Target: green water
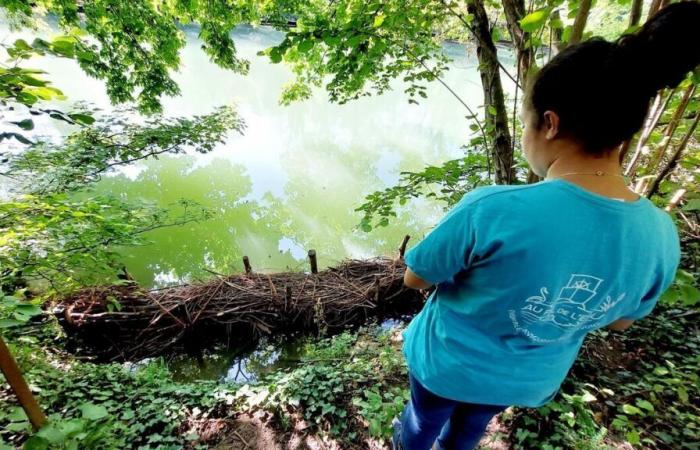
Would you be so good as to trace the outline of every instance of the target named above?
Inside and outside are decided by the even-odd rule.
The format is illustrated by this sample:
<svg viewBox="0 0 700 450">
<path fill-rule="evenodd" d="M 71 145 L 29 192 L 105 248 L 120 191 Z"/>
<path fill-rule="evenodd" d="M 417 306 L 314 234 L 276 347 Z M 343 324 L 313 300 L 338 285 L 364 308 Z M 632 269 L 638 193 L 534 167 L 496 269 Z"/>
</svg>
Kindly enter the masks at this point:
<svg viewBox="0 0 700 450">
<path fill-rule="evenodd" d="M 244 135 L 233 134 L 209 155 L 189 154 L 177 157 L 166 157 L 134 165 L 103 178 L 96 191 L 116 195 L 128 200 L 144 200 L 166 208 L 182 198 L 193 200 L 217 212 L 209 221 L 153 231 L 146 236 L 151 244 L 122 250 L 125 266 L 145 286 L 160 286 L 211 277 L 207 269 L 222 273 L 242 271 L 242 255 L 248 255 L 255 271 L 308 270 L 306 250 L 316 248 L 321 268 L 348 257 L 359 258 L 395 254 L 404 234 L 413 235 L 413 244 L 441 217 L 443 207 L 423 200 L 407 203 L 388 227 L 366 233 L 355 229 L 362 215 L 354 211 L 366 194 L 397 183 L 401 171 L 416 170 L 460 156 L 470 135 L 465 109 L 439 83 L 429 85 L 428 98 L 419 105 L 409 105 L 399 81 L 391 92 L 342 105 L 330 104 L 324 91 L 319 90 L 311 100 L 285 107 L 277 103 L 283 86 L 292 76 L 285 65 L 273 65 L 255 53 L 281 40 L 281 34 L 269 29 L 243 27 L 233 32 L 240 53 L 252 60 L 249 76 L 234 75 L 211 64 L 199 47 L 194 27 L 185 30 L 188 42 L 182 56 L 183 66 L 174 76 L 183 91 L 180 97 L 164 99 L 165 115 L 203 114 L 222 104 L 235 104 L 247 125 Z M 110 107 L 102 82 L 86 77 L 73 61 L 45 57 L 31 63 L 48 71 L 50 79 L 73 101 L 88 101 L 109 112 Z M 454 60 L 444 80 L 476 109 L 482 101 L 476 60 L 460 45 L 445 44 L 445 50 Z M 60 135 L 62 125 L 49 121 L 41 131 Z M 20 37 L 0 25 L 0 36 Z"/>
<path fill-rule="evenodd" d="M 330 104 L 324 91 L 318 90 L 311 100 L 285 107 L 277 103 L 283 85 L 293 77 L 284 65 L 273 65 L 255 53 L 281 40 L 281 34 L 269 29 L 242 27 L 233 32 L 240 53 L 252 60 L 249 76 L 238 76 L 212 65 L 200 49 L 195 28 L 186 28 L 187 44 L 182 56 L 184 66 L 174 76 L 182 91 L 181 97 L 164 99 L 165 115 L 182 116 L 206 113 L 223 104 L 235 104 L 247 127 L 243 136 L 233 133 L 209 155 L 189 154 L 135 164 L 105 177 L 96 187 L 97 192 L 169 207 L 185 197 L 217 212 L 209 221 L 153 231 L 146 236 L 150 244 L 121 250 L 126 268 L 142 285 L 158 287 L 212 277 L 210 271 L 226 273 L 243 271 L 242 255 L 248 255 L 255 271 L 308 270 L 307 250 L 316 249 L 321 268 L 347 258 L 361 258 L 395 254 L 404 234 L 411 234 L 413 244 L 443 215 L 442 206 L 422 199 L 407 203 L 388 227 L 365 233 L 356 228 L 362 214 L 354 211 L 368 193 L 396 184 L 402 171 L 417 170 L 463 155 L 462 145 L 470 139 L 466 110 L 438 83 L 429 84 L 428 98 L 417 105 L 410 105 L 399 81 L 391 92 L 341 105 Z M 258 378 L 270 370 L 295 364 L 301 354 L 304 337 L 281 342 L 264 342 L 247 347 L 206 350 L 201 360 L 182 355 L 169 360 L 169 366 L 179 380 L 202 378 L 241 381 Z M 71 101 L 89 102 L 108 112 L 112 109 L 101 81 L 88 78 L 73 61 L 48 57 L 31 60 L 31 66 L 42 68 Z M 444 79 L 474 110 L 480 107 L 482 97 L 476 59 L 459 44 L 446 43 L 443 50 L 454 59 Z M 59 137 L 70 130 L 61 122 L 37 119 L 41 135 Z M 0 22 L 0 39 L 31 38 L 31 34 L 11 32 Z M 510 66 L 513 58 L 504 51 L 503 61 Z M 42 32 L 49 37 L 55 29 L 50 27 Z M 57 107 L 67 107 L 66 102 L 56 102 Z M 383 328 L 395 326 L 388 320 Z"/>
</svg>

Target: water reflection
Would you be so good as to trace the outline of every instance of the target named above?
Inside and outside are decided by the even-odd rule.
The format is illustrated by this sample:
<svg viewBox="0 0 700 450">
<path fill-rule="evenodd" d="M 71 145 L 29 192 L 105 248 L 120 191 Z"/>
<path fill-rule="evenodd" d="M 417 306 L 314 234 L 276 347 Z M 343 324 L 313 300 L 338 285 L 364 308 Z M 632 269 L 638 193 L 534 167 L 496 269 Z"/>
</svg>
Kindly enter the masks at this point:
<svg viewBox="0 0 700 450">
<path fill-rule="evenodd" d="M 301 335 L 284 338 L 263 338 L 259 342 L 246 345 L 222 347 L 207 350 L 197 359 L 186 355 L 177 355 L 168 360 L 168 367 L 175 380 L 185 382 L 202 379 L 224 382 L 254 383 L 271 373 L 282 369 L 295 367 L 302 363 L 304 357 L 308 351 L 308 345 L 313 341 L 312 336 Z M 378 323 L 369 325 L 366 330 L 371 333 L 381 334 L 389 333 L 402 328 L 410 321 L 410 317 L 402 316 L 400 317 L 386 318 Z"/>
<path fill-rule="evenodd" d="M 414 170 L 460 156 L 470 134 L 463 107 L 438 83 L 429 85 L 428 98 L 419 105 L 409 105 L 400 82 L 394 82 L 394 90 L 378 97 L 366 97 L 344 105 L 329 104 L 324 91 L 317 91 L 311 100 L 285 107 L 278 102 L 282 87 L 293 76 L 285 65 L 273 65 L 256 53 L 282 39 L 281 33 L 265 28 L 240 27 L 233 32 L 240 54 L 252 60 L 249 76 L 235 75 L 210 63 L 200 48 L 195 27 L 187 27 L 187 44 L 182 54 L 183 68 L 173 76 L 181 87 L 182 96 L 163 100 L 165 115 L 189 115 L 207 113 L 220 104 L 235 103 L 248 126 L 243 136 L 233 135 L 211 153 L 162 158 L 132 166 L 102 180 L 96 191 L 167 207 L 182 198 L 191 199 L 218 212 L 210 221 L 154 231 L 147 235 L 152 245 L 122 250 L 127 269 L 144 285 L 159 286 L 212 276 L 205 268 L 223 273 L 242 270 L 241 256 L 248 255 L 255 270 L 304 270 L 306 250 L 315 247 L 322 267 L 346 258 L 393 254 L 406 233 L 418 239 L 442 214 L 441 207 L 423 200 L 407 204 L 389 227 L 366 234 L 354 229 L 362 216 L 354 211 L 368 193 L 396 183 L 401 171 Z M 87 77 L 73 61 L 48 57 L 32 61 L 33 65 L 49 72 L 49 78 L 73 101 L 87 101 L 109 111 L 110 105 L 101 82 Z M 476 60 L 460 44 L 446 43 L 445 50 L 455 61 L 443 79 L 474 108 L 480 107 L 482 97 Z M 0 25 L 0 35 L 21 36 L 10 33 Z M 63 124 L 46 124 L 46 132 Z"/>
<path fill-rule="evenodd" d="M 217 348 L 206 352 L 198 359 L 183 355 L 175 356 L 168 362 L 168 366 L 175 380 L 185 382 L 199 379 L 212 380 L 223 382 L 237 382 L 246 383 L 255 382 L 273 371 L 288 367 L 292 367 L 298 364 L 304 352 L 304 348 L 308 341 L 306 337 L 299 337 L 280 341 L 264 340 L 254 346 L 230 348 Z"/>
</svg>

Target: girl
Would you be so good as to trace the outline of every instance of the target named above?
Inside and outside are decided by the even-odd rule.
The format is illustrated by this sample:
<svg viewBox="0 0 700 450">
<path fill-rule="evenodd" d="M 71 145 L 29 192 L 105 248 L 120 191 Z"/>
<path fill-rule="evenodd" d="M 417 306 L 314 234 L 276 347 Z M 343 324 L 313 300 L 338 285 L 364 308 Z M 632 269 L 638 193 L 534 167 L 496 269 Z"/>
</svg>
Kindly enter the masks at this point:
<svg viewBox="0 0 700 450">
<path fill-rule="evenodd" d="M 674 87 L 700 63 L 700 3 L 693 1 L 667 5 L 637 32 L 613 43 L 596 38 L 564 49 L 536 74 L 524 101 L 524 153 L 534 172 L 546 180 L 532 185 L 482 187 L 468 193 L 442 220 L 434 230 L 406 254 L 405 285 L 418 289 L 437 286 L 421 313 L 415 317 L 404 334 L 404 352 L 409 366 L 411 395 L 400 422 L 395 420 L 394 447 L 407 450 L 444 449 L 473 449 L 491 418 L 510 405 L 538 407 L 554 398 L 588 332 L 603 327 L 621 331 L 648 314 L 674 278 L 680 255 L 678 234 L 670 217 L 628 188 L 620 169 L 618 146 L 641 128 L 651 99 L 662 87 Z"/>
</svg>

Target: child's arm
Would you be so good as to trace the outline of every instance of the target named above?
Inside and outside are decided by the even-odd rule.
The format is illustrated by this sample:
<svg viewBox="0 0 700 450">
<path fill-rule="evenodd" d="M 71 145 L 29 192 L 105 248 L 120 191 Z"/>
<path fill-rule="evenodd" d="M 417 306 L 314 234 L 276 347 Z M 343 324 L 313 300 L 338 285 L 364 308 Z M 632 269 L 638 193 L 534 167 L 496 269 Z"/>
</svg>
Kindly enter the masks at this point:
<svg viewBox="0 0 700 450">
<path fill-rule="evenodd" d="M 420 290 L 429 288 L 432 284 L 424 280 L 415 274 L 411 269 L 407 267 L 405 272 L 404 279 L 404 285 L 409 288 L 414 289 Z"/>
</svg>

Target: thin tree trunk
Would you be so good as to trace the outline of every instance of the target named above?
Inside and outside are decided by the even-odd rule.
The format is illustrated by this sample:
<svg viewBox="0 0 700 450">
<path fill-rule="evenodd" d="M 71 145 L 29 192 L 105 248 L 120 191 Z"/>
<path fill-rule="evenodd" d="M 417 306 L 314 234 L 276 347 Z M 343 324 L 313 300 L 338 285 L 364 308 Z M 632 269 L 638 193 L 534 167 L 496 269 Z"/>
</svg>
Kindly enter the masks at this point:
<svg viewBox="0 0 700 450">
<path fill-rule="evenodd" d="M 513 44 L 516 50 L 517 60 L 518 61 L 521 84 L 525 89 L 527 86 L 527 80 L 531 69 L 534 65 L 535 57 L 532 47 L 528 45 L 529 33 L 524 32 L 520 26 L 520 21 L 525 15 L 526 10 L 524 0 L 502 0 L 502 4 L 504 9 L 507 25 L 511 38 Z"/>
<path fill-rule="evenodd" d="M 647 17 L 647 21 L 648 20 L 660 9 L 661 1 L 662 0 L 652 0 L 651 4 L 650 5 Z"/>
<path fill-rule="evenodd" d="M 11 389 L 17 397 L 18 402 L 25 412 L 35 430 L 41 428 L 47 421 L 43 412 L 36 399 L 29 388 L 15 360 L 1 336 L 0 337 L 0 370 Z"/>
<path fill-rule="evenodd" d="M 470 0 L 467 5 L 468 13 L 473 16 L 473 30 L 476 35 L 477 55 L 480 66 L 480 73 L 484 98 L 486 128 L 491 140 L 490 150 L 494 166 L 495 180 L 497 184 L 509 184 L 514 181 L 513 172 L 513 151 L 504 93 L 500 77 L 497 51 L 492 39 L 487 13 L 481 0 Z"/>
<path fill-rule="evenodd" d="M 668 5 L 669 1 L 670 0 L 652 0 L 652 2 L 649 9 L 647 19 L 648 20 L 652 17 L 661 9 Z"/>
<path fill-rule="evenodd" d="M 507 25 L 516 54 L 518 65 L 518 78 L 523 89 L 527 89 L 530 75 L 536 68 L 535 55 L 533 49 L 528 43 L 531 34 L 523 31 L 520 25 L 520 21 L 526 14 L 525 4 L 524 0 L 502 0 L 502 4 L 504 9 Z M 526 182 L 531 183 L 539 181 L 541 179 L 529 168 Z M 517 103 L 513 109 L 513 133 L 512 138 L 513 144 L 516 140 L 516 123 Z M 517 97 L 517 86 L 516 88 L 516 99 Z"/>
<path fill-rule="evenodd" d="M 642 13 L 643 0 L 633 0 L 630 14 L 630 18 L 629 25 L 630 27 L 638 25 L 640 21 Z"/>
<path fill-rule="evenodd" d="M 650 188 L 647 197 L 650 198 L 658 192 L 661 183 L 676 167 L 681 157 L 682 153 L 686 147 L 691 137 L 694 133 L 700 119 L 700 113 L 696 113 L 695 119 L 683 138 L 681 142 L 677 147 L 674 153 L 655 179 Z"/>
<path fill-rule="evenodd" d="M 575 44 L 581 41 L 585 28 L 592 4 L 592 0 L 581 0 L 580 2 L 578 11 L 573 25 L 572 30 L 569 41 L 569 44 Z"/>
<path fill-rule="evenodd" d="M 634 173 L 641 157 L 642 151 L 653 131 L 657 125 L 676 89 L 670 91 L 661 104 L 661 100 L 664 94 L 662 92 L 658 93 L 650 110 L 637 142 L 636 149 L 624 173 L 627 176 L 632 176 Z M 621 164 L 623 162 L 621 158 Z"/>
<path fill-rule="evenodd" d="M 665 209 L 665 211 L 671 211 L 675 208 L 676 208 L 685 195 L 687 191 L 686 189 L 682 188 L 678 190 L 675 193 L 672 197 Z"/>
<path fill-rule="evenodd" d="M 632 139 L 628 139 L 622 143 L 619 149 L 619 162 L 621 166 L 622 166 L 631 147 L 632 141 Z"/>
<path fill-rule="evenodd" d="M 560 11 L 556 8 L 551 15 L 550 23 L 556 23 L 561 25 L 552 29 L 552 44 L 554 48 L 554 52 L 551 56 L 555 55 L 565 47 L 565 43 L 563 43 L 563 25 L 561 20 Z M 550 53 L 552 53 L 552 49 L 550 45 Z"/>
<path fill-rule="evenodd" d="M 652 173 L 658 167 L 663 159 L 663 157 L 671 143 L 674 134 L 683 117 L 695 90 L 695 85 L 690 85 L 686 90 L 668 125 L 667 125 L 659 148 L 655 151 L 651 161 L 646 168 Z"/>
</svg>

